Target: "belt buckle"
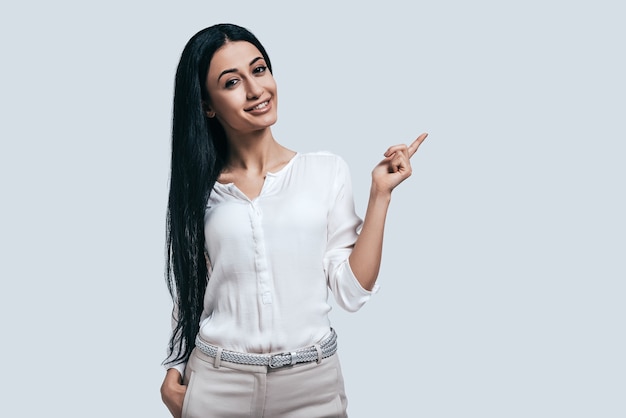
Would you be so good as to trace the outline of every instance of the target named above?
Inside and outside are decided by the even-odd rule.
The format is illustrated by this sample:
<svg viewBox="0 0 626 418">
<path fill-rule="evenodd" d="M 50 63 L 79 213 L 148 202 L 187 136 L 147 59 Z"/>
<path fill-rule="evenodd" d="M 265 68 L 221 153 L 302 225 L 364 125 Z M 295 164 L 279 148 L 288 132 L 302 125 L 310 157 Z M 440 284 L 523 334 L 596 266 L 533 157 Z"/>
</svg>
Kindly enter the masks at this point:
<svg viewBox="0 0 626 418">
<path fill-rule="evenodd" d="M 294 365 L 297 363 L 296 358 L 296 352 L 284 352 L 282 353 L 274 354 L 270 356 L 269 360 L 268 367 L 272 369 L 275 369 L 287 366 L 288 365 Z M 276 364 L 274 360 L 275 359 L 289 355 L 290 357 L 290 361 L 284 364 L 280 365 L 281 364 Z"/>
</svg>

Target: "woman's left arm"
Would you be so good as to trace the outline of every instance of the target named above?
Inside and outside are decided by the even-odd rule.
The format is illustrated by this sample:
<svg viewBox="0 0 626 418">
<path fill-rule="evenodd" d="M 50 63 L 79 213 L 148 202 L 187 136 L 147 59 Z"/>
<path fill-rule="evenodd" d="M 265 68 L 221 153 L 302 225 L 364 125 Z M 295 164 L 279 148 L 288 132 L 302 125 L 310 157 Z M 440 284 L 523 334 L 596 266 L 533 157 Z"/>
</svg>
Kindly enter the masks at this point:
<svg viewBox="0 0 626 418">
<path fill-rule="evenodd" d="M 384 229 L 385 221 L 393 189 L 410 176 L 412 172 L 410 160 L 426 137 L 426 133 L 419 136 L 411 145 L 396 145 L 389 148 L 385 153 L 385 158 L 372 170 L 372 182 L 369 200 L 361 231 L 349 258 L 350 268 L 363 288 L 372 290 L 377 278 L 381 263 Z"/>
</svg>

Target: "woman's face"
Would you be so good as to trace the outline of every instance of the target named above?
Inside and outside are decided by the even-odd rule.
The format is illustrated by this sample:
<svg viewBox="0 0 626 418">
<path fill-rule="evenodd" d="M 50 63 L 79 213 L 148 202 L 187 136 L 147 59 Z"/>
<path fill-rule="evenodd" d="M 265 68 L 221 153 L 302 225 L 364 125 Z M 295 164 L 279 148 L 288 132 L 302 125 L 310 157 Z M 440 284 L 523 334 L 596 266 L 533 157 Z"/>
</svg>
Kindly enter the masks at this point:
<svg viewBox="0 0 626 418">
<path fill-rule="evenodd" d="M 227 43 L 215 52 L 210 62 L 206 83 L 209 99 L 205 106 L 205 110 L 208 117 L 216 117 L 220 122 L 228 135 L 246 133 L 266 129 L 275 123 L 277 119 L 277 90 L 275 81 L 260 51 L 251 43 L 243 41 L 236 41 Z"/>
</svg>

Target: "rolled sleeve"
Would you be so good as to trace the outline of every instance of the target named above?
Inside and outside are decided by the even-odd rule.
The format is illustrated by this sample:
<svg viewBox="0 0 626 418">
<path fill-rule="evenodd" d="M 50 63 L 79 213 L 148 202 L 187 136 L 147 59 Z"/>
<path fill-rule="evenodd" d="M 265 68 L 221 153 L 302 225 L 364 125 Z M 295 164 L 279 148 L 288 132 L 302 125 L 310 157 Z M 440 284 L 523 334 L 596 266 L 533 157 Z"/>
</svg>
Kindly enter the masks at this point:
<svg viewBox="0 0 626 418">
<path fill-rule="evenodd" d="M 174 359 L 178 357 L 179 351 L 176 346 L 174 349 L 167 357 L 162 363 L 163 367 L 167 370 L 174 368 L 179 371 L 181 377 L 184 376 L 184 372 L 186 367 L 186 362 L 174 363 Z M 177 315 L 177 307 L 176 298 L 174 298 L 174 302 L 172 311 L 171 322 L 172 336 L 173 334 L 178 322 Z"/>
<path fill-rule="evenodd" d="M 376 283 L 371 291 L 362 288 L 350 267 L 348 260 L 362 226 L 362 219 L 356 214 L 355 209 L 350 175 L 348 167 L 344 160 L 337 156 L 337 166 L 331 196 L 332 204 L 328 213 L 327 247 L 324 259 L 324 267 L 327 275 L 328 285 L 332 292 L 338 305 L 344 309 L 351 312 L 357 311 L 370 299 L 371 295 L 379 291 Z"/>
</svg>

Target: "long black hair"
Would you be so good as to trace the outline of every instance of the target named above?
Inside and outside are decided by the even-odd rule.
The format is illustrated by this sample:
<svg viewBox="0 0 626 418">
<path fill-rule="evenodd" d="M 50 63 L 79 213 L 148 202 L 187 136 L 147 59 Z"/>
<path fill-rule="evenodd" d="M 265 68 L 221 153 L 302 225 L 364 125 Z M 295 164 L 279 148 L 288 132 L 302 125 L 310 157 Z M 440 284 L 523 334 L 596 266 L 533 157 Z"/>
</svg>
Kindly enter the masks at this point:
<svg viewBox="0 0 626 418">
<path fill-rule="evenodd" d="M 212 57 L 217 50 L 229 41 L 245 41 L 254 45 L 261 53 L 271 73 L 271 63 L 265 50 L 259 41 L 248 29 L 232 24 L 218 24 L 199 31 L 187 43 L 182 53 L 176 72 L 173 107 L 171 171 L 169 196 L 166 219 L 166 282 L 174 304 L 173 316 L 176 322 L 169 342 L 167 364 L 176 364 L 187 361 L 193 349 L 203 307 L 203 301 L 208 281 L 207 258 L 205 254 L 204 215 L 207 201 L 217 179 L 227 160 L 228 144 L 224 130 L 216 118 L 207 118 L 202 104 L 209 99 L 206 87 L 206 79 Z"/>
</svg>

